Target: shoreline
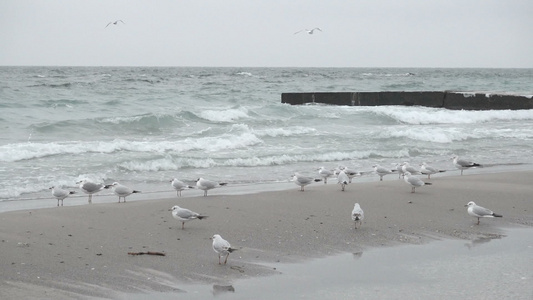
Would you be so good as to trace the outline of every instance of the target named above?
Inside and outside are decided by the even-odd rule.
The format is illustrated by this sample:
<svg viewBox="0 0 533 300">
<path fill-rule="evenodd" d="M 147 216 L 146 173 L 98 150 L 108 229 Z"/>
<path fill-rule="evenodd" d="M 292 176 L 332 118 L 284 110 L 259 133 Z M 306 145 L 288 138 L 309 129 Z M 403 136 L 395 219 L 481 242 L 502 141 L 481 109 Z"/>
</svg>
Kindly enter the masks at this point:
<svg viewBox="0 0 533 300">
<path fill-rule="evenodd" d="M 471 174 L 462 176 L 436 176 L 429 181 L 434 185 L 421 187 L 413 194 L 403 180 L 392 180 L 360 182 L 348 185 L 344 193 L 337 184 L 314 183 L 306 187 L 304 193 L 293 182 L 285 189 L 247 194 L 225 194 L 221 190 L 206 197 L 178 197 L 137 201 L 129 201 L 125 204 L 113 202 L 12 211 L 0 213 L 1 251 L 4 258 L 1 263 L 1 297 L 7 299 L 19 297 L 29 298 L 44 291 L 45 298 L 63 298 L 82 297 L 115 298 L 117 293 L 141 293 L 146 291 L 177 292 L 182 284 L 193 283 L 226 284 L 238 279 L 280 274 L 268 265 L 274 263 L 305 262 L 312 258 L 325 257 L 342 253 L 356 253 L 374 247 L 386 247 L 405 244 L 423 244 L 443 238 L 470 240 L 503 236 L 505 227 L 533 227 L 533 170 L 512 172 Z M 220 266 L 209 238 L 214 234 L 220 234 L 239 250 L 229 256 L 228 264 Z M 185 224 L 185 230 L 181 230 L 181 223 L 173 218 L 168 210 L 175 204 L 209 216 L 206 220 L 195 220 Z M 480 225 L 476 225 L 476 219 L 468 215 L 464 206 L 469 200 L 500 213 L 504 218 L 482 219 Z M 366 214 L 362 227 L 355 231 L 350 215 L 354 202 L 359 202 Z M 128 252 L 163 251 L 166 257 L 144 256 L 130 256 Z"/>
<path fill-rule="evenodd" d="M 231 183 L 224 187 L 215 189 L 209 191 L 209 195 L 235 195 L 254 194 L 263 192 L 289 190 L 294 187 L 294 183 L 287 179 L 287 181 L 281 182 L 239 183 Z M 57 200 L 51 196 L 49 190 L 45 191 L 46 196 L 41 196 L 34 198 L 22 198 L 0 200 L 0 213 L 20 210 L 50 208 L 56 207 Z M 464 176 L 522 171 L 533 171 L 533 164 L 518 163 L 519 164 L 513 164 L 486 165 L 481 168 L 475 168 L 467 170 Z M 143 192 L 135 194 L 128 197 L 128 202 L 139 201 L 144 201 L 156 198 L 161 199 L 172 198 L 176 196 L 176 192 L 170 187 L 170 184 L 158 184 L 159 187 L 167 186 L 167 189 L 159 189 L 152 191 L 143 188 L 147 186 L 138 187 L 134 188 Z M 65 199 L 64 204 L 66 206 L 86 205 L 88 195 L 83 193 L 77 186 L 64 188 L 77 192 Z M 96 193 L 93 197 L 94 204 L 112 203 L 117 201 L 117 197 L 111 189 Z M 379 177 L 370 171 L 366 171 L 367 174 L 354 178 L 352 184 L 366 183 L 377 181 Z M 444 172 L 432 175 L 435 178 L 453 176 L 459 176 L 459 169 L 451 169 Z M 182 197 L 199 197 L 203 196 L 203 191 L 195 189 L 183 191 Z M 394 174 L 382 177 L 384 181 L 391 181 L 398 180 Z M 310 173 L 308 172 L 303 175 L 319 177 L 316 172 Z M 422 175 L 416 175 L 422 179 L 427 178 Z M 332 183 L 335 179 L 330 179 Z"/>
</svg>

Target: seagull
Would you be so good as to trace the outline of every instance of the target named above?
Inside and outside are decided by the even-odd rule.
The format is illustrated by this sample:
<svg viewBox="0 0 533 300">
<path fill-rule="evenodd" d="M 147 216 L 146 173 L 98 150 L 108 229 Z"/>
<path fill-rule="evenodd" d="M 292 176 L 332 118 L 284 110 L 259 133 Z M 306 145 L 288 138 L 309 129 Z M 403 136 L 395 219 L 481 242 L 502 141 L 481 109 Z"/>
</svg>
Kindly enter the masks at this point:
<svg viewBox="0 0 533 300">
<path fill-rule="evenodd" d="M 186 208 L 182 208 L 176 205 L 177 206 L 173 206 L 170 210 L 172 211 L 172 216 L 176 219 L 180 220 L 182 223 L 182 229 L 183 231 L 184 227 L 185 222 L 197 219 L 201 220 L 208 217 L 209 216 L 201 215 Z"/>
<path fill-rule="evenodd" d="M 208 190 L 223 186 L 227 185 L 227 183 L 219 183 L 214 181 L 208 180 L 202 178 L 198 178 L 196 182 L 196 185 L 198 189 L 204 190 L 204 196 L 207 196 L 207 192 Z"/>
<path fill-rule="evenodd" d="M 57 200 L 57 206 L 59 206 L 59 201 L 61 201 L 61 206 L 63 206 L 63 200 L 70 195 L 75 193 L 74 191 L 70 191 L 57 187 L 54 187 L 56 186 L 48 188 L 52 190 L 52 194 Z"/>
<path fill-rule="evenodd" d="M 399 178 L 400 180 L 401 178 L 404 174 L 403 169 L 403 165 L 399 163 L 394 164 L 396 165 L 396 168 L 398 172 Z"/>
<path fill-rule="evenodd" d="M 344 173 L 348 176 L 349 180 L 348 182 L 350 183 L 352 182 L 352 178 L 359 176 L 362 176 L 362 173 L 348 168 L 344 166 L 341 166 L 337 168 L 335 172 L 337 176 L 340 171 L 344 171 Z"/>
<path fill-rule="evenodd" d="M 301 32 L 305 31 L 309 34 L 313 34 L 315 30 L 322 31 L 320 28 L 316 27 L 310 30 L 306 29 L 303 29 L 294 33 L 295 34 L 297 34 Z"/>
<path fill-rule="evenodd" d="M 340 171 L 337 178 L 338 180 L 338 184 L 341 184 L 341 190 L 343 191 L 345 190 L 345 186 L 349 183 L 349 178 L 347 174 L 343 171 Z"/>
<path fill-rule="evenodd" d="M 357 229 L 357 224 L 362 225 L 362 221 L 364 218 L 364 213 L 359 204 L 357 203 L 355 203 L 351 216 L 351 217 L 355 224 L 355 229 Z"/>
<path fill-rule="evenodd" d="M 224 263 L 225 265 L 227 262 L 227 260 L 230 253 L 237 250 L 238 249 L 231 248 L 231 246 L 229 242 L 223 239 L 220 235 L 216 234 L 212 237 L 213 242 L 212 245 L 214 251 L 218 254 L 219 260 L 219 266 L 221 263 L 221 256 L 226 256 Z"/>
<path fill-rule="evenodd" d="M 466 169 L 476 167 L 482 167 L 482 165 L 472 162 L 463 159 L 459 159 L 458 156 L 453 156 L 455 157 L 452 157 L 454 165 L 459 169 L 461 170 L 461 175 L 463 175 L 463 170 Z"/>
<path fill-rule="evenodd" d="M 441 170 L 434 168 L 430 166 L 425 162 L 424 162 L 420 165 L 421 167 L 420 172 L 425 175 L 428 175 L 428 179 L 430 179 L 430 177 L 433 173 L 434 174 L 441 172 L 445 172 L 445 170 Z"/>
<path fill-rule="evenodd" d="M 123 198 L 124 202 L 123 200 L 124 204 L 126 201 L 126 197 L 132 194 L 133 193 L 141 193 L 140 191 L 134 190 L 126 186 L 122 185 L 117 182 L 115 182 L 111 185 L 114 189 L 114 193 L 119 197 L 118 199 L 118 203 L 120 203 L 120 199 Z"/>
<path fill-rule="evenodd" d="M 494 213 L 494 212 L 486 208 L 477 205 L 472 201 L 471 201 L 464 207 L 468 207 L 467 211 L 470 216 L 477 217 L 478 220 L 477 225 L 481 224 L 480 223 L 480 218 L 483 217 L 491 217 L 489 218 L 496 217 L 503 217 L 502 215 Z"/>
<path fill-rule="evenodd" d="M 402 165 L 402 171 L 405 175 L 405 172 L 409 172 L 409 173 L 418 175 L 421 174 L 419 170 L 418 170 L 412 166 L 407 162 L 404 162 Z"/>
<path fill-rule="evenodd" d="M 390 170 L 380 166 L 381 165 L 375 164 L 377 165 L 373 165 L 374 170 L 380 177 L 380 181 L 382 181 L 384 176 L 388 174 L 391 174 L 395 171 L 391 170 Z"/>
<path fill-rule="evenodd" d="M 302 176 L 301 174 L 297 173 L 296 172 L 293 176 L 293 180 L 295 184 L 299 185 L 301 187 L 300 191 L 304 191 L 304 186 L 305 186 L 314 182 L 318 182 L 322 180 L 320 179 L 316 179 L 312 177 Z"/>
<path fill-rule="evenodd" d="M 419 178 L 414 176 L 412 176 L 410 172 L 405 172 L 404 175 L 404 181 L 412 186 L 412 192 L 410 193 L 415 193 L 415 189 L 416 187 L 420 187 L 426 185 L 431 185 L 431 183 L 426 183 Z"/>
<path fill-rule="evenodd" d="M 174 178 L 170 181 L 172 186 L 177 192 L 177 196 L 180 197 L 181 195 L 181 191 L 187 189 L 192 189 L 193 187 L 188 185 L 185 183 L 175 178 Z"/>
<path fill-rule="evenodd" d="M 106 28 L 110 25 L 112 24 L 114 25 L 118 25 L 118 22 L 123 22 L 121 23 L 126 24 L 121 20 L 117 20 L 113 22 L 109 22 L 106 26 L 105 28 Z"/>
<path fill-rule="evenodd" d="M 111 185 L 103 185 L 105 184 L 91 182 L 86 179 L 85 179 L 78 182 L 76 183 L 79 184 L 79 188 L 85 193 L 89 195 L 88 202 L 88 203 L 92 203 L 92 194 L 94 194 L 104 189 L 108 189 Z"/>
<path fill-rule="evenodd" d="M 324 184 L 327 184 L 327 180 L 329 176 L 330 177 L 334 175 L 334 172 L 331 171 L 324 168 L 325 167 L 321 167 L 318 169 L 318 173 L 324 180 Z"/>
</svg>

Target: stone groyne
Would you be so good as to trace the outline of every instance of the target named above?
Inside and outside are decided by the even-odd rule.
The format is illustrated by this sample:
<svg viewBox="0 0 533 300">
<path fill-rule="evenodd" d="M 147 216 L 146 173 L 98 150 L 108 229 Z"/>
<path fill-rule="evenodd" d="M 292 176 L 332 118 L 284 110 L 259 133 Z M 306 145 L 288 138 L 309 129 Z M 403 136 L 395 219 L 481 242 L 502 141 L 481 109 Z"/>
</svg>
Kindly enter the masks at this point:
<svg viewBox="0 0 533 300">
<path fill-rule="evenodd" d="M 399 105 L 408 106 L 421 106 L 452 109 L 457 110 L 508 110 L 533 109 L 533 99 L 532 95 L 495 94 L 487 93 L 461 92 L 439 91 L 401 91 L 397 92 L 319 92 L 297 93 L 282 93 L 281 98 L 281 102 L 293 105 L 312 104 L 326 104 L 335 105 L 358 106 Z"/>
</svg>

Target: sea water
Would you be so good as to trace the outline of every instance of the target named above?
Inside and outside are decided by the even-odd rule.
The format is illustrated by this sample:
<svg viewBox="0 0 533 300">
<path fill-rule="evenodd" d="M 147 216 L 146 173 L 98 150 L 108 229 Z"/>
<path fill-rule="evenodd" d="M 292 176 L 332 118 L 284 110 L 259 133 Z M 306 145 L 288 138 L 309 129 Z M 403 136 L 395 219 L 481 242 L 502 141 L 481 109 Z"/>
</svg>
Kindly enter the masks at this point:
<svg viewBox="0 0 533 300">
<path fill-rule="evenodd" d="M 436 69 L 304 68 L 80 67 L 0 67 L 0 202 L 19 202 L 51 198 L 49 186 L 63 186 L 79 193 L 73 197 L 82 197 L 75 183 L 84 178 L 109 184 L 116 181 L 147 193 L 172 191 L 169 180 L 176 178 L 193 183 L 199 177 L 227 183 L 231 186 L 286 182 L 294 172 L 317 176 L 316 169 L 322 166 L 332 169 L 341 165 L 368 173 L 376 163 L 387 166 L 407 161 L 416 166 L 422 162 L 457 173 L 450 158 L 457 155 L 485 165 L 484 171 L 500 166 L 531 166 L 533 154 L 533 110 L 468 111 L 421 107 L 384 106 L 364 107 L 314 105 L 293 106 L 281 103 L 281 92 L 444 91 L 498 93 L 533 95 L 533 69 Z M 202 191 L 184 191 L 190 195 Z M 369 179 L 376 174 L 364 173 Z"/>
</svg>

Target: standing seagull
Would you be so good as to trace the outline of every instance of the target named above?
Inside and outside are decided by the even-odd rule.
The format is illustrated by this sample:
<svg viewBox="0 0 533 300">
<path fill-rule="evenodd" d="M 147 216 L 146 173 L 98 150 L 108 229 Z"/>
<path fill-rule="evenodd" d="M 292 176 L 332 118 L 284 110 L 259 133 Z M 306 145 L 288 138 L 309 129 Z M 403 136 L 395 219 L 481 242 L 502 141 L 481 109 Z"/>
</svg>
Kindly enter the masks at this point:
<svg viewBox="0 0 533 300">
<path fill-rule="evenodd" d="M 327 180 L 329 176 L 330 177 L 334 175 L 334 172 L 326 169 L 324 167 L 320 167 L 318 170 L 318 174 L 324 179 L 324 184 L 327 184 Z"/>
<path fill-rule="evenodd" d="M 170 210 L 172 211 L 172 216 L 176 219 L 180 220 L 182 223 L 182 229 L 183 231 L 184 227 L 185 222 L 197 219 L 201 220 L 208 217 L 208 216 L 201 215 L 188 209 L 182 208 L 176 205 L 177 206 L 173 206 Z"/>
<path fill-rule="evenodd" d="M 238 249 L 231 248 L 231 246 L 229 242 L 223 239 L 220 235 L 216 234 L 212 237 L 213 242 L 212 245 L 214 251 L 218 254 L 219 260 L 219 266 L 221 263 L 221 256 L 226 256 L 224 263 L 225 265 L 227 262 L 227 260 L 230 253 L 237 250 Z"/>
<path fill-rule="evenodd" d="M 124 24 L 126 24 L 121 20 L 117 20 L 113 22 L 109 22 L 106 26 L 105 28 L 106 28 L 110 25 L 112 24 L 114 25 L 118 25 L 118 22 L 120 22 Z"/>
<path fill-rule="evenodd" d="M 114 189 L 114 193 L 118 196 L 118 203 L 120 203 L 120 199 L 123 198 L 124 202 L 123 200 L 124 204 L 126 201 L 126 197 L 134 193 L 141 193 L 140 191 L 134 190 L 126 186 L 122 185 L 117 182 L 115 182 L 111 185 Z"/>
<path fill-rule="evenodd" d="M 305 31 L 309 34 L 313 34 L 315 30 L 322 31 L 320 28 L 316 27 L 310 30 L 306 29 L 303 29 L 294 33 L 295 34 L 297 34 L 301 32 Z"/>
<path fill-rule="evenodd" d="M 180 197 L 181 197 L 181 191 L 187 189 L 192 189 L 193 187 L 188 185 L 185 183 L 175 178 L 174 178 L 170 181 L 172 186 L 177 192 L 177 196 Z"/>
<path fill-rule="evenodd" d="M 393 170 L 390 170 L 380 166 L 380 165 L 377 164 L 373 166 L 374 170 L 380 177 L 380 181 L 383 181 L 383 176 L 387 175 L 388 174 L 392 174 L 393 172 Z"/>
<path fill-rule="evenodd" d="M 414 176 L 412 176 L 410 172 L 405 172 L 404 175 L 404 181 L 412 186 L 412 192 L 410 193 L 415 193 L 415 189 L 416 187 L 420 187 L 426 185 L 431 185 L 431 183 L 426 183 L 419 178 Z"/>
<path fill-rule="evenodd" d="M 54 187 L 56 186 L 48 188 L 52 190 L 52 194 L 57 200 L 57 206 L 59 206 L 59 201 L 61 201 L 61 206 L 63 206 L 63 200 L 70 195 L 75 193 L 74 191 L 70 191 L 57 187 Z"/>
<path fill-rule="evenodd" d="M 79 184 L 79 188 L 85 193 L 89 195 L 88 202 L 88 203 L 92 203 L 92 195 L 104 189 L 108 189 L 111 185 L 106 185 L 99 183 L 94 183 L 85 179 L 78 182 L 76 183 Z"/>
<path fill-rule="evenodd" d="M 341 190 L 343 191 L 345 190 L 345 186 L 349 183 L 349 178 L 347 174 L 343 171 L 340 171 L 337 178 L 338 180 L 338 184 L 341 184 Z"/>
<path fill-rule="evenodd" d="M 337 168 L 336 174 L 340 172 L 342 170 L 347 175 L 349 179 L 349 183 L 353 182 L 352 181 L 352 178 L 359 176 L 362 176 L 362 173 L 348 168 L 344 166 L 339 166 L 339 168 Z"/>
<path fill-rule="evenodd" d="M 458 156 L 455 156 L 451 159 L 453 159 L 453 162 L 456 167 L 457 168 L 461 170 L 461 175 L 463 175 L 463 170 L 466 169 L 476 167 L 482 167 L 482 165 L 472 162 L 463 159 L 459 159 Z"/>
<path fill-rule="evenodd" d="M 208 190 L 223 186 L 227 185 L 227 183 L 219 183 L 214 181 L 208 180 L 202 178 L 198 178 L 196 182 L 196 185 L 198 189 L 204 190 L 204 196 L 207 196 L 207 192 Z"/>
<path fill-rule="evenodd" d="M 421 174 L 421 172 L 412 166 L 407 162 L 404 162 L 402 165 L 402 170 L 404 174 L 407 172 L 411 173 L 412 174 L 417 174 L 417 175 Z"/>
<path fill-rule="evenodd" d="M 320 179 L 316 179 L 312 177 L 302 176 L 301 174 L 297 173 L 296 172 L 293 176 L 293 180 L 295 184 L 300 186 L 301 187 L 300 191 L 304 191 L 304 186 L 305 186 L 314 182 L 318 182 L 322 180 Z"/>
<path fill-rule="evenodd" d="M 491 217 L 489 218 L 496 217 L 502 217 L 502 215 L 497 214 L 490 210 L 486 208 L 477 205 L 472 201 L 471 201 L 464 207 L 468 207 L 467 211 L 470 216 L 477 217 L 478 220 L 477 225 L 481 224 L 480 223 L 480 218 L 483 217 Z"/>
<path fill-rule="evenodd" d="M 430 179 L 430 177 L 433 173 L 434 174 L 441 172 L 445 172 L 445 170 L 441 170 L 434 168 L 430 166 L 425 162 L 424 161 L 421 165 L 420 172 L 425 175 L 428 175 L 428 179 Z"/>
<path fill-rule="evenodd" d="M 364 218 L 364 213 L 359 204 L 357 203 L 355 203 L 354 208 L 352 212 L 351 217 L 355 224 L 355 229 L 357 229 L 357 224 L 362 225 L 362 221 Z"/>
</svg>

